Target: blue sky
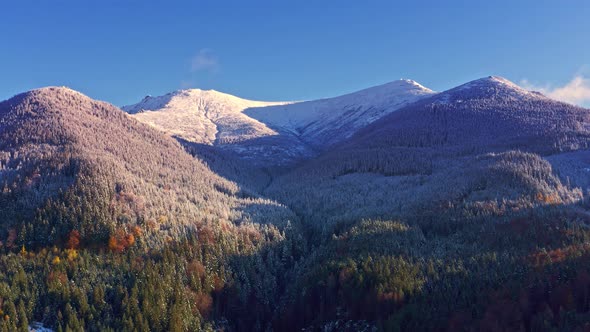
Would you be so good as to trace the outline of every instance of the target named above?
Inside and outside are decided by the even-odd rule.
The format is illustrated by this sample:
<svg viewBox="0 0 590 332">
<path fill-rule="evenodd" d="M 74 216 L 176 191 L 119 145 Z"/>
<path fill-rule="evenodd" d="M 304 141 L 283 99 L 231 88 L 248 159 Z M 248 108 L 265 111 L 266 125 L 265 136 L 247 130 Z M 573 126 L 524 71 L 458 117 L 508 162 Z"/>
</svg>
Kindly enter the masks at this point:
<svg viewBox="0 0 590 332">
<path fill-rule="evenodd" d="M 0 3 L 0 100 L 23 91 L 49 85 L 66 85 L 92 97 L 121 105 L 136 102 L 147 94 L 156 95 L 187 87 L 213 89 L 252 99 L 267 100 L 301 100 L 333 96 L 402 78 L 411 78 L 434 90 L 441 91 L 469 80 L 490 75 L 503 76 L 511 80 L 584 105 L 590 105 L 590 5 L 585 1 L 335 1 L 101 1 L 19 0 Z"/>
</svg>

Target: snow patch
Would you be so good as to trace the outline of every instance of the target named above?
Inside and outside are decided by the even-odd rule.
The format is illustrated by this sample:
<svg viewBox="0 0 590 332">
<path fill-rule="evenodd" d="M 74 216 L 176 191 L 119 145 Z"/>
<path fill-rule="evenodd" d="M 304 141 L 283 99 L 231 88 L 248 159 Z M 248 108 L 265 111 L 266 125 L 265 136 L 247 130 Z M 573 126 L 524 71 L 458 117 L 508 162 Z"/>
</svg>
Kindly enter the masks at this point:
<svg viewBox="0 0 590 332">
<path fill-rule="evenodd" d="M 44 327 L 42 323 L 38 322 L 33 322 L 33 323 L 29 325 L 28 330 L 30 332 L 54 332 L 54 330 Z"/>
</svg>

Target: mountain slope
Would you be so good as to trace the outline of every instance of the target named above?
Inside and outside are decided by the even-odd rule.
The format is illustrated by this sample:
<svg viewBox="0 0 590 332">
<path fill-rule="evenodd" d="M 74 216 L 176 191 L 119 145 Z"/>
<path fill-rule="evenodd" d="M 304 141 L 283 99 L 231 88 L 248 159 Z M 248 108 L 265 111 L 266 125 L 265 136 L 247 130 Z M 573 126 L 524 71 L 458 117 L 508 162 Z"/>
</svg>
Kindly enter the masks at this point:
<svg viewBox="0 0 590 332">
<path fill-rule="evenodd" d="M 140 121 L 148 124 L 172 136 L 179 138 L 182 142 L 213 145 L 259 165 L 269 165 L 282 164 L 308 157 L 314 154 L 311 149 L 293 134 L 281 132 L 270 128 L 265 124 L 247 116 L 242 112 L 247 108 L 268 106 L 283 103 L 279 102 L 263 102 L 247 100 L 212 90 L 191 89 L 178 91 L 157 97 L 147 97 L 137 104 L 123 107 L 123 109 Z"/>
<path fill-rule="evenodd" d="M 344 143 L 273 181 L 264 193 L 290 206 L 318 236 L 315 241 L 327 244 L 309 259 L 310 271 L 291 284 L 292 310 L 281 316 L 290 318 L 283 328 L 312 325 L 308 330 L 329 328 L 345 330 L 360 319 L 380 321 L 374 329 L 391 330 L 575 330 L 582 319 L 561 324 L 567 305 L 546 305 L 563 294 L 564 303 L 571 303 L 585 266 L 576 257 L 588 257 L 581 241 L 575 244 L 568 240 L 587 230 L 590 187 L 590 110 L 551 100 L 537 93 L 526 91 L 502 78 L 490 77 L 472 82 L 417 102 L 374 122 Z M 556 275 L 567 284 L 575 286 L 565 291 L 550 281 Z M 323 325 L 316 312 L 328 313 Z M 376 294 L 374 302 L 367 301 L 368 294 Z M 441 261 L 447 261 L 441 269 L 434 266 Z M 573 262 L 565 269 L 561 262 Z"/>
<path fill-rule="evenodd" d="M 121 108 L 127 112 L 132 114 L 139 120 L 149 124 L 171 135 L 177 136 L 192 142 L 213 145 L 219 145 L 239 142 L 255 138 L 278 134 L 265 125 L 243 114 L 242 111 L 247 108 L 267 106 L 280 103 L 252 101 L 211 90 L 190 89 L 177 91 L 160 97 L 146 97 L 139 103 Z"/>
<path fill-rule="evenodd" d="M 356 138 L 351 140 L 350 145 L 373 147 L 388 145 L 402 147 L 441 147 L 483 151 L 516 148 L 545 154 L 587 148 L 590 142 L 590 112 L 586 109 L 555 101 L 535 92 L 529 92 L 502 78 L 492 76 L 477 80 L 420 101 L 379 120 L 359 132 Z"/>
<path fill-rule="evenodd" d="M 241 223 L 245 221 L 284 221 L 291 215 L 285 208 L 271 201 L 245 197 L 237 185 L 214 174 L 202 163 L 185 152 L 178 142 L 150 127 L 140 123 L 110 104 L 96 101 L 70 89 L 52 87 L 27 92 L 0 103 L 0 184 L 4 187 L 0 199 L 0 232 L 17 231 L 20 238 L 37 245 L 52 244 L 63 240 L 64 234 L 74 229 L 89 243 L 104 243 L 109 235 L 119 231 L 127 232 L 136 226 L 145 231 L 145 238 L 151 243 L 161 243 L 168 236 L 175 238 L 209 223 Z"/>
<path fill-rule="evenodd" d="M 433 91 L 411 80 L 400 80 L 337 97 L 304 102 L 249 109 L 244 113 L 274 128 L 280 128 L 294 132 L 309 144 L 320 148 L 329 146 L 347 139 L 358 130 L 386 115 L 416 101 L 434 94 Z"/>
<path fill-rule="evenodd" d="M 589 188 L 584 186 L 589 182 L 577 179 L 572 176 L 587 176 L 587 163 L 578 162 L 573 170 L 572 157 L 566 156 L 548 161 L 543 156 L 570 151 L 584 151 L 590 147 L 590 110 L 551 100 L 537 93 L 526 91 L 506 80 L 494 76 L 474 81 L 411 104 L 376 121 L 342 144 L 273 181 L 265 193 L 289 206 L 311 224 L 329 235 L 335 225 L 365 218 L 395 218 L 412 216 L 419 219 L 434 219 L 443 214 L 450 214 L 463 221 L 483 216 L 502 215 L 507 211 L 523 209 L 546 204 L 572 203 L 580 200 Z"/>
<path fill-rule="evenodd" d="M 339 97 L 314 101 L 296 103 L 252 101 L 210 90 L 206 91 L 196 89 L 179 91 L 158 97 L 147 97 L 138 104 L 123 107 L 123 109 L 141 121 L 188 142 L 214 145 L 262 165 L 282 165 L 313 156 L 320 150 L 348 138 L 358 130 L 379 118 L 421 98 L 431 95 L 433 92 L 412 81 L 401 80 Z"/>
</svg>

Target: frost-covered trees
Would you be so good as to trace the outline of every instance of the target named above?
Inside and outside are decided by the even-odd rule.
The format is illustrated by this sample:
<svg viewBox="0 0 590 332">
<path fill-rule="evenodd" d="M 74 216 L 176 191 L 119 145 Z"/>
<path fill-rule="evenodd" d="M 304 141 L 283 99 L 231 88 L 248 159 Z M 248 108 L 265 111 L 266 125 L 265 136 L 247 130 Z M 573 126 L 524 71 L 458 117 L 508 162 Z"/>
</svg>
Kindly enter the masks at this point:
<svg viewBox="0 0 590 332">
<path fill-rule="evenodd" d="M 110 104 L 94 101 L 68 88 L 44 88 L 19 95 L 0 104 L 0 184 L 3 189 L 0 199 L 0 238 L 5 239 L 9 229 L 14 229 L 26 238 L 27 246 L 66 242 L 69 231 L 78 230 L 81 242 L 106 244 L 110 235 L 122 228 L 128 235 L 136 225 L 145 230 L 142 239 L 154 244 L 163 244 L 167 236 L 177 238 L 197 229 L 197 225 L 225 221 L 237 224 L 254 220 L 262 214 L 265 222 L 283 223 L 294 216 L 283 205 L 242 194 L 239 186 L 216 175 L 204 164 L 184 151 L 180 144 L 156 130 L 138 122 Z M 260 214 L 257 207 L 265 211 Z"/>
</svg>

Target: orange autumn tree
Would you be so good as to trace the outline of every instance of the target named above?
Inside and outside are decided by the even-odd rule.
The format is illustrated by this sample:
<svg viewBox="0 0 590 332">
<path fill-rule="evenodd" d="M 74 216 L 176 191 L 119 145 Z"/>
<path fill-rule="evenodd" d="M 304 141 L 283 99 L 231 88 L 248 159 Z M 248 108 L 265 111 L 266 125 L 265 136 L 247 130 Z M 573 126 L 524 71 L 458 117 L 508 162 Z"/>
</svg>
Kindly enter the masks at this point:
<svg viewBox="0 0 590 332">
<path fill-rule="evenodd" d="M 121 229 L 119 229 L 113 234 L 109 237 L 108 246 L 111 251 L 115 252 L 120 253 L 131 246 L 135 243 L 135 237 L 134 233 L 128 233 Z"/>
<path fill-rule="evenodd" d="M 78 230 L 73 230 L 69 233 L 68 238 L 66 245 L 67 249 L 79 249 L 80 243 L 80 234 Z"/>
</svg>

